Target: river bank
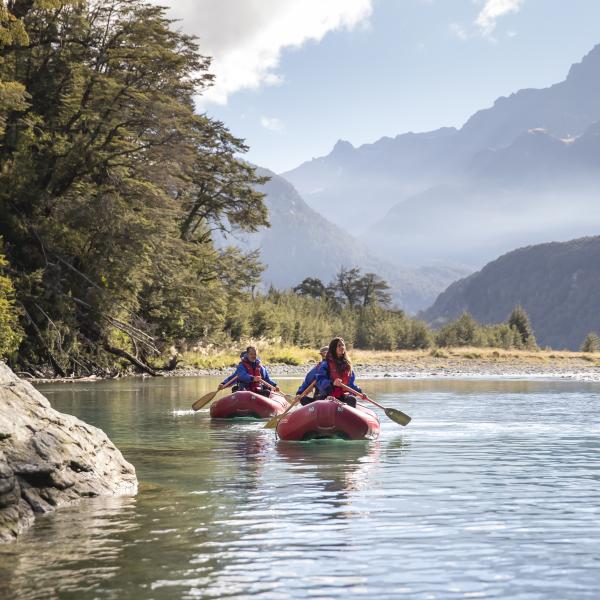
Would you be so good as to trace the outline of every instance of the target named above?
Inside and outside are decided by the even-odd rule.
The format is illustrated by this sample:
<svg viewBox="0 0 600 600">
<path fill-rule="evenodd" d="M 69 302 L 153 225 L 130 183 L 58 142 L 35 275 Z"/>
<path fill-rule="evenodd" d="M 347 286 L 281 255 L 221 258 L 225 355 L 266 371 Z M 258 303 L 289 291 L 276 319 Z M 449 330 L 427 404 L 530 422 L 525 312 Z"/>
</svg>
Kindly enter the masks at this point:
<svg viewBox="0 0 600 600">
<path fill-rule="evenodd" d="M 523 351 L 481 348 L 454 348 L 444 349 L 386 352 L 353 350 L 352 357 L 357 378 L 397 377 L 402 378 L 433 377 L 493 377 L 540 377 L 559 378 L 586 381 L 600 381 L 600 354 L 563 351 Z M 166 377 L 183 376 L 188 377 L 212 375 L 223 376 L 231 372 L 234 365 L 233 361 L 230 366 L 209 367 L 187 366 L 168 371 L 160 371 L 161 375 Z M 300 364 L 267 363 L 270 372 L 273 377 L 303 377 L 315 364 L 314 359 Z M 103 380 L 99 377 L 78 378 L 32 379 L 36 383 Z"/>
<path fill-rule="evenodd" d="M 498 349 L 454 348 L 422 351 L 379 352 L 373 351 L 353 351 L 352 358 L 357 378 L 395 377 L 400 378 L 431 377 L 545 377 L 571 379 L 585 381 L 600 381 L 600 354 L 541 351 L 537 352 L 521 351 L 507 351 Z M 269 365 L 269 370 L 273 377 L 297 377 L 304 376 L 308 370 L 313 367 L 315 362 L 301 365 Z M 231 371 L 227 369 L 178 369 L 168 374 L 177 376 L 218 375 Z"/>
</svg>

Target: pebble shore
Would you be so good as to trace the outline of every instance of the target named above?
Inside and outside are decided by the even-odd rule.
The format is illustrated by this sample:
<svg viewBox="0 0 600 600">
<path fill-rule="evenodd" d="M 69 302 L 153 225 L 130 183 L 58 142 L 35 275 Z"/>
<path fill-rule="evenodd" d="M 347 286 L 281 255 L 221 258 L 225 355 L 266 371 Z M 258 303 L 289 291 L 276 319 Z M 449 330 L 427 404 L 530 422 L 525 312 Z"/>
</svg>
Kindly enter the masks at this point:
<svg viewBox="0 0 600 600">
<path fill-rule="evenodd" d="M 539 356 L 533 353 L 525 357 L 506 354 L 480 356 L 476 354 L 459 354 L 442 357 L 422 353 L 417 356 L 413 354 L 399 355 L 392 360 L 385 360 L 365 362 L 355 361 L 354 368 L 358 379 L 383 377 L 406 378 L 548 378 L 583 381 L 600 382 L 600 355 L 585 357 L 576 353 L 550 357 L 541 353 Z M 168 371 L 162 371 L 160 375 L 168 377 L 225 376 L 233 371 L 233 368 L 209 369 L 186 367 Z M 301 365 L 269 364 L 268 368 L 272 377 L 302 378 L 314 366 L 313 362 Z M 103 379 L 97 376 L 81 378 L 29 379 L 34 383 L 93 381 Z"/>
<path fill-rule="evenodd" d="M 426 357 L 418 361 L 403 360 L 399 361 L 363 364 L 355 362 L 354 367 L 357 378 L 377 378 L 384 377 L 407 378 L 553 378 L 586 381 L 600 381 L 600 364 L 579 358 L 565 359 L 530 360 L 526 361 L 502 357 L 498 360 L 480 359 L 472 359 L 461 357 L 452 357 L 443 359 L 434 357 Z M 314 363 L 299 366 L 281 365 L 268 365 L 269 371 L 272 377 L 303 377 L 313 367 Z M 207 375 L 224 376 L 232 371 L 231 369 L 178 369 L 164 374 L 170 376 L 194 376 Z"/>
</svg>

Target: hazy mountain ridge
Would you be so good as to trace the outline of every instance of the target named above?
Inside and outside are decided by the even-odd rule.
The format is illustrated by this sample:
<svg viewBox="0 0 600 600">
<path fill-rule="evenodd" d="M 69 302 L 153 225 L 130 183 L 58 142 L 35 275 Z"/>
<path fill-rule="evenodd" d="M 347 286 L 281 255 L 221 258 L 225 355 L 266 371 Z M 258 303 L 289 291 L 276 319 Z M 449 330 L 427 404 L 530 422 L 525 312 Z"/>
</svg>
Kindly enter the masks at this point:
<svg viewBox="0 0 600 600">
<path fill-rule="evenodd" d="M 564 227 L 558 218 L 550 222 L 549 215 L 572 201 L 574 210 L 594 212 L 595 196 L 591 184 L 597 185 L 600 139 L 600 48 L 599 44 L 578 63 L 573 65 L 564 81 L 543 89 L 527 89 L 497 100 L 493 106 L 475 113 L 460 130 L 448 128 L 426 133 L 399 135 L 355 148 L 347 143 L 338 143 L 330 155 L 305 163 L 285 174 L 311 206 L 329 217 L 333 214 L 343 215 L 343 222 L 377 253 L 404 264 L 421 265 L 440 258 L 479 267 L 494 256 L 518 246 L 552 239 L 563 240 L 596 233 L 600 228 L 600 218 L 573 220 L 569 214 Z M 520 209 L 532 217 L 531 228 L 518 216 Z M 536 212 L 541 209 L 544 226 L 536 218 Z M 481 241 L 470 239 L 473 232 Z"/>
<path fill-rule="evenodd" d="M 385 137 L 374 143 L 355 148 L 347 141 L 339 140 L 329 155 L 304 163 L 297 168 L 281 175 L 293 184 L 308 204 L 329 219 L 337 219 L 353 233 L 362 231 L 398 202 L 398 198 L 405 198 L 426 188 L 435 180 L 442 181 L 453 172 L 453 165 L 449 158 L 455 156 L 453 137 L 457 131 L 453 128 L 444 128 L 432 132 L 400 134 L 394 138 Z"/>
<path fill-rule="evenodd" d="M 479 179 L 494 179 L 514 185 L 521 185 L 525 182 L 534 180 L 549 183 L 553 185 L 563 182 L 575 185 L 579 182 L 582 175 L 596 180 L 600 175 L 597 170 L 600 165 L 600 121 L 592 124 L 577 138 L 559 138 L 542 129 L 531 129 L 519 135 L 509 146 L 496 150 L 487 149 L 476 156 L 471 166 L 470 174 Z"/>
<path fill-rule="evenodd" d="M 600 235 L 559 243 L 555 242 L 521 248 L 504 255 L 489 263 L 480 271 L 452 284 L 422 316 L 433 325 L 440 325 L 459 316 L 466 310 L 482 323 L 498 323 L 504 321 L 515 306 L 520 304 L 528 312 L 539 344 L 559 349 L 565 348 L 578 349 L 586 336 L 592 330 L 600 332 L 600 312 L 597 307 L 600 294 Z"/>
<path fill-rule="evenodd" d="M 461 181 L 433 187 L 396 205 L 369 230 L 368 237 L 373 240 L 372 250 L 401 256 L 406 264 L 417 264 L 437 259 L 442 253 L 448 261 L 479 267 L 497 256 L 525 243 L 532 244 L 553 240 L 564 241 L 585 235 L 596 235 L 600 229 L 600 204 L 597 200 L 600 184 L 600 123 L 595 123 L 578 139 L 564 141 L 537 129 L 520 135 L 508 148 L 480 152 L 472 163 L 469 175 Z"/>
<path fill-rule="evenodd" d="M 556 137 L 562 138 L 579 136 L 593 123 L 600 120 L 600 77 L 600 45 L 596 45 L 579 63 L 572 65 L 565 80 L 547 88 L 535 89 L 523 89 L 507 97 L 501 97 L 494 103 L 493 107 L 479 111 L 472 116 L 460 130 L 460 135 L 470 140 L 474 147 L 483 147 L 498 148 L 508 145 L 518 136 L 529 129 L 543 128 Z"/>
<path fill-rule="evenodd" d="M 233 242 L 244 249 L 260 249 L 262 261 L 267 267 L 262 279 L 265 284 L 288 288 L 297 284 L 307 277 L 317 277 L 328 283 L 341 266 L 351 267 L 358 266 L 365 272 L 375 272 L 391 284 L 394 301 L 398 306 L 412 313 L 425 308 L 452 282 L 468 273 L 468 269 L 441 265 L 417 269 L 402 268 L 374 256 L 365 245 L 309 207 L 290 183 L 270 171 L 261 168 L 257 171 L 272 178 L 262 189 L 266 194 L 265 202 L 268 209 L 271 227 L 252 234 L 239 234 L 235 239 L 221 240 L 220 245 Z"/>
</svg>

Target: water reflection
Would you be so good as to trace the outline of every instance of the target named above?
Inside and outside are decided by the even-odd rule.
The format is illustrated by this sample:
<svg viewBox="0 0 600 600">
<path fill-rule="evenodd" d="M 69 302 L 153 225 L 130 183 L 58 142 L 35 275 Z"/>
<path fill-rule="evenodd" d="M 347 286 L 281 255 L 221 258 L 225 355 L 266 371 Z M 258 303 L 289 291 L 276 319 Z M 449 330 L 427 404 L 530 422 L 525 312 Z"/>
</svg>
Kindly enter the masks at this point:
<svg viewBox="0 0 600 600">
<path fill-rule="evenodd" d="M 307 442 L 293 442 L 279 441 L 276 446 L 278 458 L 285 462 L 298 486 L 310 486 L 311 490 L 315 490 L 314 481 L 320 482 L 322 490 L 319 494 L 325 517 L 336 519 L 348 519 L 361 516 L 361 511 L 356 510 L 352 503 L 353 493 L 363 490 L 372 485 L 371 477 L 378 468 L 382 444 L 379 440 L 371 442 L 361 441 L 352 442 L 337 440 L 324 440 Z"/>
<path fill-rule="evenodd" d="M 324 440 L 307 442 L 290 442 L 280 441 L 276 444 L 277 456 L 288 463 L 296 476 L 311 478 L 315 477 L 323 482 L 325 491 L 333 491 L 348 492 L 361 489 L 368 484 L 368 476 L 378 461 L 381 445 L 380 441 L 368 442 L 363 441 L 351 442 L 336 440 Z"/>
<path fill-rule="evenodd" d="M 2 598 L 37 599 L 48 599 L 60 597 L 77 597 L 77 590 L 98 590 L 117 574 L 124 559 L 125 548 L 120 538 L 134 536 L 139 526 L 134 517 L 136 501 L 133 497 L 96 499 L 84 504 L 79 504 L 67 510 L 59 510 L 53 515 L 39 518 L 34 529 L 25 533 L 16 545 L 1 548 L 0 553 L 1 563 L 0 594 Z M 40 570 L 44 571 L 44 577 L 37 577 Z M 74 525 L 85 523 L 84 527 Z"/>
</svg>

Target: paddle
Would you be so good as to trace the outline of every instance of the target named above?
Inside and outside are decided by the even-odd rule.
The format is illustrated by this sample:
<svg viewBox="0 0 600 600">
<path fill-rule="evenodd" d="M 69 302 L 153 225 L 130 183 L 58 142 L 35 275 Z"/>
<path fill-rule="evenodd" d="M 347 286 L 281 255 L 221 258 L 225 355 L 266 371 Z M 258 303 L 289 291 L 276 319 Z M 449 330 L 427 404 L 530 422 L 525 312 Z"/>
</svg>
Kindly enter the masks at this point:
<svg viewBox="0 0 600 600">
<path fill-rule="evenodd" d="M 194 411 L 198 411 L 206 405 L 213 400 L 213 398 L 217 395 L 220 390 L 215 390 L 217 391 L 207 393 L 207 394 L 197 400 L 193 403 L 192 408 Z M 237 375 L 232 379 L 231 379 L 223 389 L 230 387 L 237 379 Z"/>
<path fill-rule="evenodd" d="M 273 391 L 278 394 L 284 396 L 287 401 L 291 401 L 294 397 L 293 396 L 289 394 L 285 394 L 279 390 L 279 389 L 262 379 L 260 379 L 261 384 L 269 389 L 273 392 Z"/>
<path fill-rule="evenodd" d="M 375 401 L 369 398 L 366 394 L 362 394 L 342 383 L 339 386 L 354 395 L 357 395 L 363 399 L 377 406 L 382 409 L 389 418 L 400 425 L 405 426 L 411 421 L 411 417 L 407 415 L 399 410 L 391 408 L 387 408 Z"/>
<path fill-rule="evenodd" d="M 295 406 L 299 403 L 301 399 L 308 395 L 316 385 L 316 381 L 313 381 L 305 390 L 304 392 L 293 401 L 288 409 L 283 413 L 279 415 L 276 415 L 269 420 L 265 425 L 264 428 L 275 428 L 281 419 Z"/>
</svg>

